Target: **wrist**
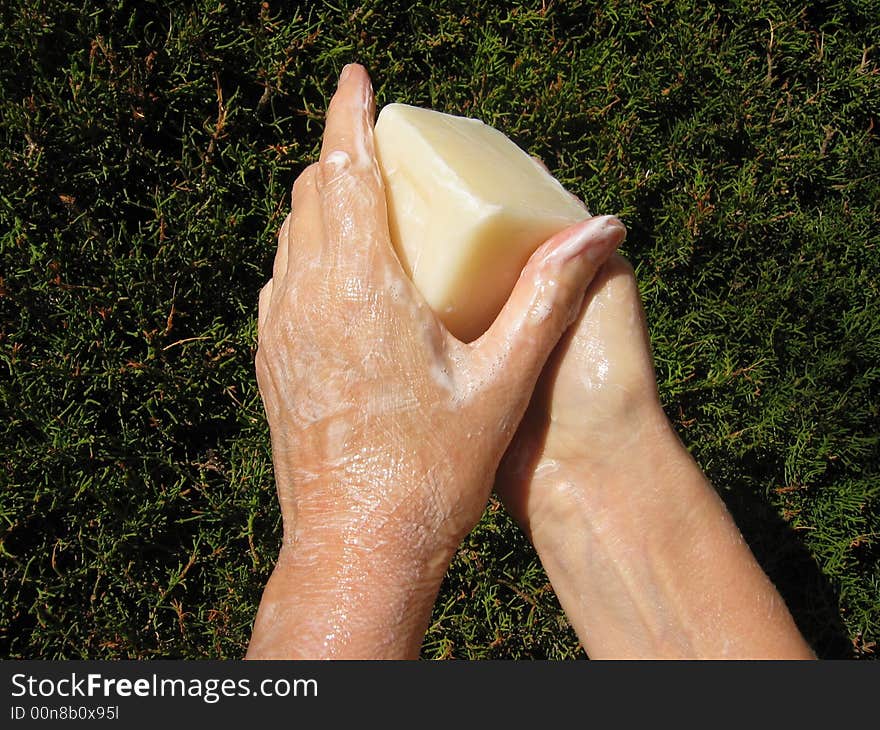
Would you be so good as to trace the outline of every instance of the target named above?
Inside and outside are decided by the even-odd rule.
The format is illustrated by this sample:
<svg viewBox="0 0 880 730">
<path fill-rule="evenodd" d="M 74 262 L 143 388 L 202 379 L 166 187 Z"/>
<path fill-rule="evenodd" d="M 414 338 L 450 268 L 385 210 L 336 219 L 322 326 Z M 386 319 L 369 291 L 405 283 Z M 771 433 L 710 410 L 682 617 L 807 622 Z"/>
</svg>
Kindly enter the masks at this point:
<svg viewBox="0 0 880 730">
<path fill-rule="evenodd" d="M 459 544 L 438 533 L 436 528 L 417 522 L 385 521 L 346 517 L 329 520 L 324 525 L 298 526 L 291 532 L 286 531 L 277 564 L 282 570 L 300 572 L 309 585 L 325 588 L 329 585 L 338 585 L 342 574 L 349 575 L 358 570 L 378 588 L 391 591 L 398 585 L 411 589 L 430 590 L 434 585 L 439 586 Z"/>
<path fill-rule="evenodd" d="M 562 605 L 591 657 L 806 657 L 811 656 L 778 593 L 757 564 L 721 500 L 667 422 L 646 431 L 630 453 L 568 465 L 558 471 L 541 509 L 533 515 L 532 540 Z"/>
<path fill-rule="evenodd" d="M 297 542 L 304 545 L 344 543 L 378 546 L 385 543 L 411 550 L 414 543 L 432 555 L 450 545 L 455 549 L 480 518 L 485 504 L 485 497 L 477 509 L 462 497 L 478 493 L 483 487 L 478 481 L 456 472 L 454 462 L 448 455 L 431 462 L 414 460 L 402 449 L 388 454 L 377 447 L 346 458 L 335 468 L 323 467 L 319 464 L 305 468 L 289 468 L 275 460 L 274 469 L 286 543 Z"/>
<path fill-rule="evenodd" d="M 412 526 L 408 535 L 402 535 L 398 525 L 384 529 L 355 521 L 329 521 L 323 527 L 287 531 L 276 566 L 262 599 L 248 653 L 248 658 L 417 658 L 436 596 L 455 547 L 436 541 L 427 529 Z"/>
<path fill-rule="evenodd" d="M 604 522 L 623 521 L 630 524 L 640 516 L 653 524 L 660 517 L 664 523 L 679 519 L 675 507 L 687 507 L 699 493 L 713 493 L 711 486 L 701 478 L 701 472 L 681 442 L 659 404 L 654 407 L 647 407 L 625 424 L 609 427 L 603 434 L 582 439 L 591 447 L 567 451 L 555 449 L 556 458 L 545 455 L 535 472 L 526 511 L 527 527 L 533 540 L 540 539 L 544 532 L 556 533 L 568 524 L 588 519 L 601 529 Z M 694 479 L 673 478 L 690 473 Z"/>
</svg>

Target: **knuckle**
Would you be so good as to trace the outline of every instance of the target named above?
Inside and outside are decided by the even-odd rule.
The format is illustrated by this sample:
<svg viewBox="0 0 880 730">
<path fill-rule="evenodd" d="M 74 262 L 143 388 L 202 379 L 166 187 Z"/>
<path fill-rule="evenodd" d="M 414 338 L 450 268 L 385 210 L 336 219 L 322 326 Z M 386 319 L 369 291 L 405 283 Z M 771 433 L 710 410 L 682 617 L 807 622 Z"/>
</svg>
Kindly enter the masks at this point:
<svg viewBox="0 0 880 730">
<path fill-rule="evenodd" d="M 318 164 L 318 179 L 319 187 L 324 188 L 336 185 L 349 178 L 351 169 L 351 159 L 345 150 L 337 150 L 329 153 L 320 160 Z"/>
<path fill-rule="evenodd" d="M 292 189 L 292 201 L 294 201 L 309 190 L 315 188 L 316 176 L 318 169 L 318 163 L 313 163 L 308 166 L 303 171 L 295 180 Z"/>
</svg>

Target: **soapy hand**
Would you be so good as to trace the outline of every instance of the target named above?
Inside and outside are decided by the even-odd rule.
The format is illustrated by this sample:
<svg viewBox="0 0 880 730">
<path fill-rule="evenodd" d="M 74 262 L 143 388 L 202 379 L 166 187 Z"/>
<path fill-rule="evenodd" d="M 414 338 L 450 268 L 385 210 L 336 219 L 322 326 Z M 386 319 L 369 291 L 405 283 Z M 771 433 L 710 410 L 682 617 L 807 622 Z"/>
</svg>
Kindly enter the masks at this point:
<svg viewBox="0 0 880 730">
<path fill-rule="evenodd" d="M 248 656 L 416 656 L 441 579 L 460 540 L 476 523 L 484 509 L 498 464 L 520 421 L 546 359 L 579 310 L 588 282 L 625 236 L 623 225 L 613 217 L 593 218 L 570 227 L 543 244 L 530 259 L 500 316 L 484 335 L 468 345 L 449 335 L 402 271 L 390 241 L 383 190 L 372 142 L 374 104 L 370 80 L 362 67 L 346 66 L 330 105 L 319 162 L 304 171 L 293 186 L 292 211 L 281 228 L 272 277 L 260 295 L 257 377 L 271 432 L 274 468 L 285 533 L 278 564 L 262 600 Z"/>
<path fill-rule="evenodd" d="M 591 472 L 598 463 L 631 460 L 646 437 L 669 428 L 658 397 L 647 326 L 634 273 L 627 261 L 615 253 L 592 280 L 578 318 L 562 338 L 547 363 L 519 429 L 499 469 L 496 487 L 507 509 L 528 530 L 544 511 L 545 502 L 555 499 L 555 491 Z"/>
<path fill-rule="evenodd" d="M 659 403 L 645 318 L 632 268 L 615 254 L 590 284 L 581 312 L 548 361 L 524 419 L 498 470 L 496 488 L 507 508 L 528 532 L 561 604 L 591 658 L 813 658 L 813 653 L 799 632 L 780 595 L 758 565 L 717 493 L 679 440 Z"/>
</svg>

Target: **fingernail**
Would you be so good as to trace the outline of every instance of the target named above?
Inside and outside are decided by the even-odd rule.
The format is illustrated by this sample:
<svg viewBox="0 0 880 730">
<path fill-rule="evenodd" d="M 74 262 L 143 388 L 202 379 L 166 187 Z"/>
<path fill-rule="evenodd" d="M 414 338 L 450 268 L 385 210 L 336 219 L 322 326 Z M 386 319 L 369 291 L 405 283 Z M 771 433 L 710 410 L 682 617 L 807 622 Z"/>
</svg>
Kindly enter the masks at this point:
<svg viewBox="0 0 880 730">
<path fill-rule="evenodd" d="M 551 252 L 546 258 L 565 263 L 575 258 L 583 256 L 592 261 L 598 261 L 606 255 L 606 249 L 607 245 L 619 246 L 626 238 L 626 229 L 622 222 L 613 215 L 591 217 L 583 222 L 571 235 L 569 239 Z"/>
<path fill-rule="evenodd" d="M 349 76 L 352 70 L 353 64 L 346 64 L 343 68 L 340 74 L 339 79 L 339 83 L 344 82 Z"/>
</svg>

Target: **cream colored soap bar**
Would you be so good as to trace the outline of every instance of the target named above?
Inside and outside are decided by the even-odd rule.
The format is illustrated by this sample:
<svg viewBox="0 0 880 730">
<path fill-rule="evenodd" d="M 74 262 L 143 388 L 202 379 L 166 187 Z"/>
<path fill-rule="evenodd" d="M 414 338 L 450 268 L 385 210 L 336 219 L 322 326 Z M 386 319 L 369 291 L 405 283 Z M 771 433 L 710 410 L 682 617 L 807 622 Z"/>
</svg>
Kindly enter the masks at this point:
<svg viewBox="0 0 880 730">
<path fill-rule="evenodd" d="M 573 197 L 544 168 L 499 131 L 476 120 L 400 104 L 384 106 L 375 125 L 375 150 L 385 185 L 391 238 L 402 264 L 430 306 L 454 335 L 467 342 L 477 338 L 490 326 L 508 298 L 526 261 L 536 248 L 551 235 L 590 215 L 587 209 Z"/>
</svg>

